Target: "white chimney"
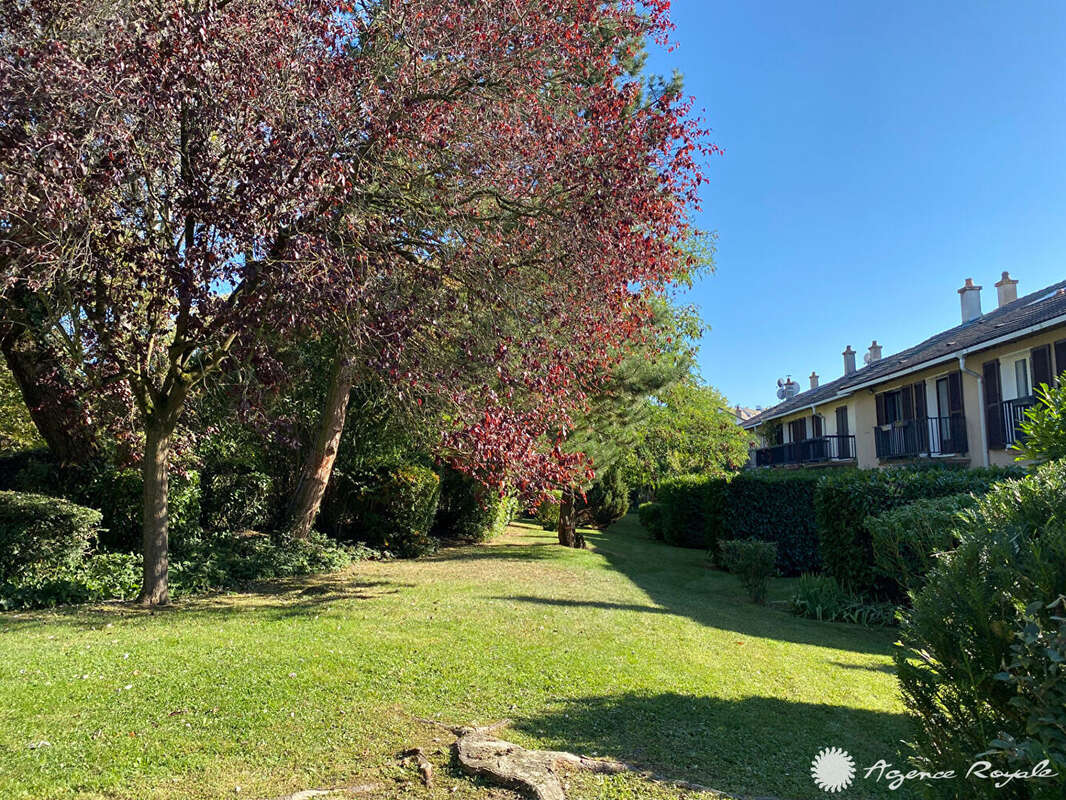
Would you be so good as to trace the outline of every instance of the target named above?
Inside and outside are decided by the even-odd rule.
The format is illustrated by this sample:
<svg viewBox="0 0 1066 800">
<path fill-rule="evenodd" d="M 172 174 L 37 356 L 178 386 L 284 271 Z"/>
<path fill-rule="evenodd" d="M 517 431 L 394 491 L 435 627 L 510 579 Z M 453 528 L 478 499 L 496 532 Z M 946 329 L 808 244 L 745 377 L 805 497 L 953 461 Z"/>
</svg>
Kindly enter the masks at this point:
<svg viewBox="0 0 1066 800">
<path fill-rule="evenodd" d="M 982 315 L 980 294 L 982 287 L 973 285 L 973 278 L 966 278 L 964 286 L 959 291 L 961 303 L 961 310 L 962 322 L 965 323 L 974 320 Z"/>
<path fill-rule="evenodd" d="M 882 346 L 877 343 L 875 338 L 870 346 L 865 359 L 866 364 L 873 364 L 881 359 L 882 351 Z"/>
<path fill-rule="evenodd" d="M 850 375 L 856 371 L 856 365 L 855 352 L 849 344 L 842 354 L 844 358 L 844 375 Z"/>
<path fill-rule="evenodd" d="M 816 372 L 811 371 L 810 380 L 810 389 L 817 389 L 819 385 L 819 377 Z"/>
<path fill-rule="evenodd" d="M 995 284 L 998 294 L 998 307 L 1002 308 L 1006 304 L 1013 302 L 1017 299 L 1017 287 L 1018 281 L 1011 278 L 1008 271 L 1003 271 L 1001 280 Z"/>
</svg>

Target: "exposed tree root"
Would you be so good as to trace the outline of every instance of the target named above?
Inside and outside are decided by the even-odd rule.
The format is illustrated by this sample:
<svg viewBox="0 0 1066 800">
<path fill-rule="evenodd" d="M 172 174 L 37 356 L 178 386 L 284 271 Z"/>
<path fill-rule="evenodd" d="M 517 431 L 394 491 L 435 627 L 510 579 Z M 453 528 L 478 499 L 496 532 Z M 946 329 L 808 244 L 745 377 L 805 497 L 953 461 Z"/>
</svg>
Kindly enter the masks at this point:
<svg viewBox="0 0 1066 800">
<path fill-rule="evenodd" d="M 479 776 L 499 785 L 521 791 L 538 800 L 567 800 L 562 778 L 567 771 L 586 771 L 601 774 L 614 774 L 630 772 L 677 787 L 697 791 L 715 791 L 707 787 L 680 781 L 665 780 L 653 774 L 622 762 L 589 758 L 566 752 L 531 750 L 495 737 L 492 733 L 510 723 L 507 719 L 484 727 L 452 726 L 433 720 L 419 718 L 422 722 L 449 730 L 457 737 L 453 747 L 459 766 L 469 774 Z"/>
</svg>

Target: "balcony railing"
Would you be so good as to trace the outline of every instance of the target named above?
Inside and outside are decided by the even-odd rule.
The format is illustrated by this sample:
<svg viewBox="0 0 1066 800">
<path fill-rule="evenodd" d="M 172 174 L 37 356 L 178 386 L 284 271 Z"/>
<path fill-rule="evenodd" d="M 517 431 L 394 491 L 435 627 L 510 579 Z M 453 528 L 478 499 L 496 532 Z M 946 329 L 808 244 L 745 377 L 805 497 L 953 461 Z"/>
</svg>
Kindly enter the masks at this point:
<svg viewBox="0 0 1066 800">
<path fill-rule="evenodd" d="M 1009 447 L 1025 438 L 1020 426 L 1021 422 L 1025 420 L 1025 411 L 1034 405 L 1035 401 L 1033 396 L 1003 401 L 1001 408 L 1004 422 L 1003 427 L 1005 447 Z"/>
<path fill-rule="evenodd" d="M 760 467 L 767 467 L 847 461 L 855 459 L 855 437 L 851 435 L 828 435 L 796 442 L 762 448 L 755 451 L 755 466 Z"/>
<path fill-rule="evenodd" d="M 879 459 L 910 458 L 968 453 L 968 446 L 965 417 L 961 414 L 948 417 L 934 417 L 896 422 L 888 425 L 875 427 L 875 451 Z"/>
</svg>

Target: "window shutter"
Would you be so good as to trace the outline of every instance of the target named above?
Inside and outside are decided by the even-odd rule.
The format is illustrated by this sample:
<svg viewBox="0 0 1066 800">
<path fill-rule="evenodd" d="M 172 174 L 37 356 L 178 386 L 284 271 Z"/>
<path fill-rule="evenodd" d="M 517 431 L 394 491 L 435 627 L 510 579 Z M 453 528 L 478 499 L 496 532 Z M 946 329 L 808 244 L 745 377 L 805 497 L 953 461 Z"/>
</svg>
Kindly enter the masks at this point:
<svg viewBox="0 0 1066 800">
<path fill-rule="evenodd" d="M 848 423 L 847 407 L 840 407 L 836 409 L 836 429 L 837 435 L 845 436 L 849 434 Z"/>
<path fill-rule="evenodd" d="M 948 389 L 949 411 L 949 415 L 960 415 L 964 413 L 964 405 L 961 376 L 961 372 L 957 371 L 948 375 Z"/>
<path fill-rule="evenodd" d="M 1042 384 L 1052 385 L 1051 350 L 1049 344 L 1031 349 L 1032 371 L 1032 384 L 1034 388 Z"/>
<path fill-rule="evenodd" d="M 882 426 L 886 424 L 885 401 L 885 393 L 878 393 L 876 396 L 876 417 L 878 426 Z"/>
<path fill-rule="evenodd" d="M 989 449 L 1001 449 L 1005 446 L 1003 418 L 1001 407 L 1000 365 L 998 359 L 983 363 L 983 374 L 984 399 Z"/>
<path fill-rule="evenodd" d="M 1056 376 L 1061 376 L 1066 370 L 1066 339 L 1054 343 L 1054 349 L 1055 371 Z M 1057 381 L 1062 379 L 1057 379 Z"/>
<path fill-rule="evenodd" d="M 818 415 L 812 415 L 812 438 L 819 438 L 823 436 L 823 424 L 822 417 Z"/>
<path fill-rule="evenodd" d="M 912 386 L 908 385 L 901 389 L 902 420 L 914 420 L 913 390 Z"/>
<path fill-rule="evenodd" d="M 915 418 L 920 420 L 927 417 L 926 390 L 924 381 L 913 384 L 914 410 Z"/>
</svg>

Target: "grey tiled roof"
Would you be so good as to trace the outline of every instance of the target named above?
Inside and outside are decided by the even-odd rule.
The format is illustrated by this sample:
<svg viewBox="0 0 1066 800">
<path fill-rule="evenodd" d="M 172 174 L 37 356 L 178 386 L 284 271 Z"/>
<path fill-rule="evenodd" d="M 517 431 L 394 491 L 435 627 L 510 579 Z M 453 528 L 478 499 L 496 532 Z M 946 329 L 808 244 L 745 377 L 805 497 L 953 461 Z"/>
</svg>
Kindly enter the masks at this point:
<svg viewBox="0 0 1066 800">
<path fill-rule="evenodd" d="M 969 349 L 1056 318 L 1066 315 L 1066 280 L 1022 297 L 1015 301 L 972 320 L 937 334 L 915 346 L 891 355 L 817 388 L 799 394 L 764 411 L 760 414 L 743 422 L 743 427 L 751 428 L 767 420 L 826 401 L 843 390 L 873 380 L 890 378 L 895 373 L 912 368 L 965 349 Z"/>
</svg>

